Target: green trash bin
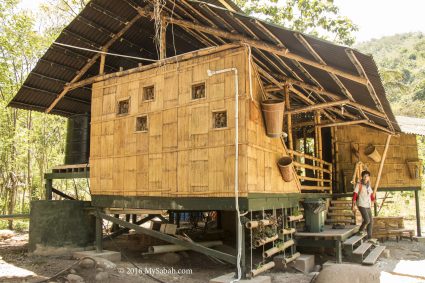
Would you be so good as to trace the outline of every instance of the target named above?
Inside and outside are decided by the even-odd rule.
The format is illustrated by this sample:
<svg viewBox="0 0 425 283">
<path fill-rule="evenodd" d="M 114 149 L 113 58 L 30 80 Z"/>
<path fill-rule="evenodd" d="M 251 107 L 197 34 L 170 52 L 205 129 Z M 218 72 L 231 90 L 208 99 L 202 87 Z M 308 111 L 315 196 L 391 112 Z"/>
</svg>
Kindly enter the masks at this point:
<svg viewBox="0 0 425 283">
<path fill-rule="evenodd" d="M 305 232 L 320 232 L 324 231 L 325 214 L 326 208 L 326 202 L 322 199 L 305 199 L 303 203 L 305 220 Z"/>
</svg>

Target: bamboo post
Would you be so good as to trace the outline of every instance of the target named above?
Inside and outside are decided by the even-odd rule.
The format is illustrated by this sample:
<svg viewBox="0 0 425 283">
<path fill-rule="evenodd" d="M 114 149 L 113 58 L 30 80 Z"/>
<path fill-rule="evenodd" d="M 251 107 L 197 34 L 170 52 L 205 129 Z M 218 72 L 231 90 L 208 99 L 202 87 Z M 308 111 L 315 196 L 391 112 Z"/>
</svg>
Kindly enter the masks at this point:
<svg viewBox="0 0 425 283">
<path fill-rule="evenodd" d="M 293 150 L 293 145 L 292 126 L 292 117 L 290 112 L 289 114 L 290 108 L 291 110 L 289 91 L 289 86 L 287 85 L 285 85 L 285 90 L 284 88 L 285 94 L 285 98 L 286 110 L 288 111 L 287 120 L 288 136 L 289 148 L 291 150 Z M 291 152 L 290 154 L 291 158 L 293 158 L 293 154 Z"/>
<path fill-rule="evenodd" d="M 167 24 L 165 20 L 163 18 L 161 21 L 160 39 L 160 60 L 165 59 L 166 57 L 166 26 Z"/>
<path fill-rule="evenodd" d="M 374 192 L 375 197 L 376 197 L 376 193 L 378 189 L 381 178 L 382 173 L 384 164 L 386 157 L 388 149 L 391 139 L 392 135 L 390 134 L 388 134 L 386 141 L 386 142 L 380 165 L 379 168 L 377 177 L 375 185 Z"/>
<path fill-rule="evenodd" d="M 315 126 L 316 137 L 317 139 L 315 143 L 316 147 L 317 157 L 318 158 L 322 160 L 322 140 L 321 127 L 317 125 L 319 125 L 321 124 L 321 120 L 320 111 L 316 111 L 315 113 L 316 127 Z M 319 162 L 319 166 L 321 169 L 319 172 L 318 177 L 321 179 L 323 179 L 323 163 Z M 322 186 L 323 188 L 323 181 L 321 181 L 320 183 L 319 181 L 319 186 Z"/>
<path fill-rule="evenodd" d="M 101 54 L 100 58 L 100 62 L 99 75 L 103 75 L 104 73 L 105 62 L 106 58 L 106 54 Z"/>
</svg>

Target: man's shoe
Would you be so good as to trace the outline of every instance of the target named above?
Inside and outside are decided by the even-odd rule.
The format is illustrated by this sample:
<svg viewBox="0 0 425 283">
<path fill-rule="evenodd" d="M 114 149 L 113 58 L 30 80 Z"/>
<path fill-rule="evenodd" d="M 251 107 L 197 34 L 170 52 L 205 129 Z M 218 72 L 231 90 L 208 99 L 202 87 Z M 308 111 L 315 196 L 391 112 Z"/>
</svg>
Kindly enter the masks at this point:
<svg viewBox="0 0 425 283">
<path fill-rule="evenodd" d="M 365 236 L 368 234 L 364 231 L 359 231 L 358 234 L 360 236 Z"/>
</svg>

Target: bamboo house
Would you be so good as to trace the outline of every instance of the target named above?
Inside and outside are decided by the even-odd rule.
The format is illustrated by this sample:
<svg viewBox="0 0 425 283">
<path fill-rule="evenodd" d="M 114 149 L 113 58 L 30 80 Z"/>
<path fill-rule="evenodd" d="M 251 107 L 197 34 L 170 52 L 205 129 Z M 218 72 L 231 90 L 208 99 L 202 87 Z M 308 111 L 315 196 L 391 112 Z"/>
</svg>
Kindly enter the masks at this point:
<svg viewBox="0 0 425 283">
<path fill-rule="evenodd" d="M 133 1 L 92 0 L 63 31 L 38 62 L 9 106 L 65 116 L 78 130 L 68 130 L 67 155 L 75 156 L 46 176 L 46 197 L 51 199 L 53 180 L 59 178 L 89 177 L 93 207 L 100 209 L 150 209 L 174 211 L 234 211 L 239 205 L 239 211 L 259 215 L 265 211 L 282 216 L 282 227 L 289 227 L 301 200 L 312 197 L 335 198 L 350 193 L 361 171 L 367 168 L 371 173 L 373 188 L 379 191 L 420 190 L 422 166 L 418 157 L 416 135 L 402 133 L 389 104 L 375 63 L 372 57 L 349 47 L 341 46 L 244 15 L 232 2 L 227 0 L 191 1 L 167 1 L 158 15 L 154 1 Z M 290 243 L 284 247 L 291 247 L 290 257 L 296 255 L 294 245 Z M 213 255 L 234 263 L 235 257 Z M 289 229 L 282 238 L 286 242 L 293 232 Z M 209 253 L 211 249 L 196 247 L 200 252 Z M 89 136 L 81 138 L 81 132 L 89 132 Z M 104 218 L 112 221 L 110 216 L 102 214 Z"/>
</svg>

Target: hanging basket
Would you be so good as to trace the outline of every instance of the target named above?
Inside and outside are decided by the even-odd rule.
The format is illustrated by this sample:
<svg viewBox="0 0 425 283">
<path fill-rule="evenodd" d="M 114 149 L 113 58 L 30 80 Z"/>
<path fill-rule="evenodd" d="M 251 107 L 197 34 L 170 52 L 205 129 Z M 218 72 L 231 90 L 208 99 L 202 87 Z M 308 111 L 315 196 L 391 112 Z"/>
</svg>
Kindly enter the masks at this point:
<svg viewBox="0 0 425 283">
<path fill-rule="evenodd" d="M 267 136 L 272 138 L 276 138 L 281 136 L 283 132 L 283 123 L 285 103 L 284 100 L 272 99 L 270 100 L 266 100 L 261 102 L 262 110 L 264 116 L 266 127 L 266 132 Z"/>
<path fill-rule="evenodd" d="M 414 160 L 412 161 L 406 161 L 407 165 L 409 170 L 410 176 L 412 179 L 419 179 L 421 174 L 421 160 Z"/>
<path fill-rule="evenodd" d="M 378 163 L 381 161 L 381 156 L 378 151 L 377 151 L 375 146 L 371 145 L 367 146 L 364 152 L 365 154 L 366 155 L 373 160 Z"/>
<path fill-rule="evenodd" d="M 293 174 L 293 170 L 292 161 L 291 157 L 283 157 L 279 159 L 278 163 L 277 163 L 282 176 L 282 179 L 286 182 L 290 182 L 292 181 L 294 177 Z"/>
</svg>

